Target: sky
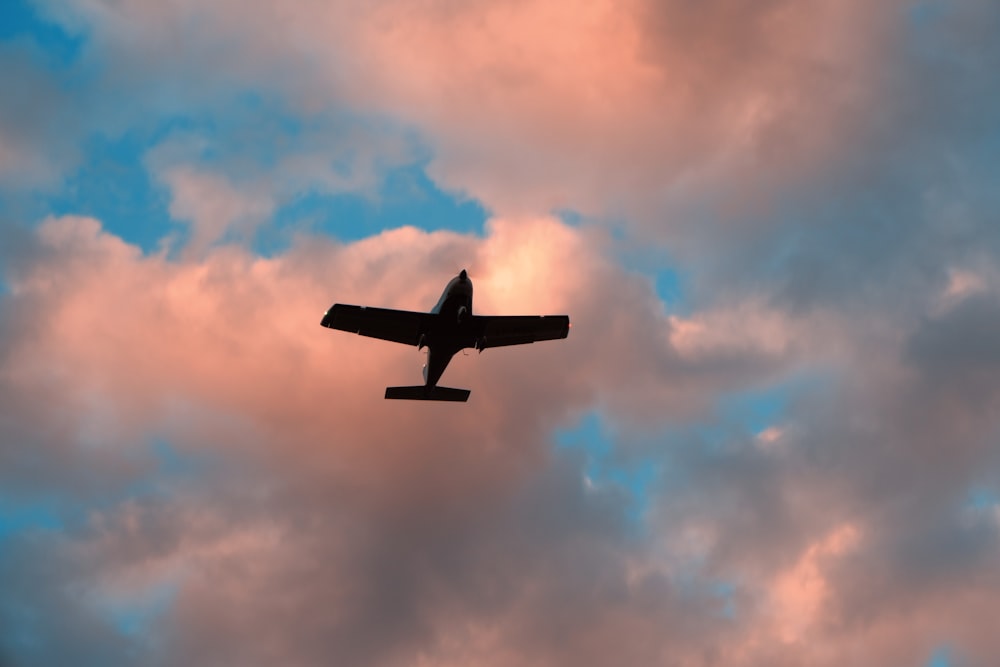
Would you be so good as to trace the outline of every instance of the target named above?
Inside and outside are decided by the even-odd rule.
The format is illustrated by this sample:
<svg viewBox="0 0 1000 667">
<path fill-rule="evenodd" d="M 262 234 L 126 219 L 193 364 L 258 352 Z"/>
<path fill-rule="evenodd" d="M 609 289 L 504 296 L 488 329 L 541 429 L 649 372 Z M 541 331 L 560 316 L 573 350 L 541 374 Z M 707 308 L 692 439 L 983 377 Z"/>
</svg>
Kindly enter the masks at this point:
<svg viewBox="0 0 1000 667">
<path fill-rule="evenodd" d="M 0 14 L 0 665 L 369 665 L 377 667 L 672 665 L 682 667 L 897 665 L 952 667 L 994 664 L 1000 642 L 1000 186 L 1000 6 L 992 0 L 581 0 L 379 0 L 365 4 L 335 0 L 5 0 Z M 569 314 L 574 325 L 567 340 L 456 356 L 441 382 L 473 390 L 468 404 L 383 401 L 384 386 L 419 383 L 422 354 L 410 348 L 320 328 L 321 315 L 335 302 L 427 311 L 461 268 L 475 281 L 478 314 Z"/>
</svg>

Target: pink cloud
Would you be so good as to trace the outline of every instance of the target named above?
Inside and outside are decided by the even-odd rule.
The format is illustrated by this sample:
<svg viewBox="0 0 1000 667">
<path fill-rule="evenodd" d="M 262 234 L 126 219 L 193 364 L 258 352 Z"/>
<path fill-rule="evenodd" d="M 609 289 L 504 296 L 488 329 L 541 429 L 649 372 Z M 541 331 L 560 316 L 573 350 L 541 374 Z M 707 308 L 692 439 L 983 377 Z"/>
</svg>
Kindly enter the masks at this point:
<svg viewBox="0 0 1000 667">
<path fill-rule="evenodd" d="M 182 76 L 193 91 L 250 83 L 281 92 L 304 109 L 339 107 L 385 115 L 422 130 L 434 150 L 431 173 L 448 189 L 466 192 L 500 213 L 537 213 L 567 206 L 594 214 L 629 215 L 662 222 L 654 213 L 672 201 L 736 184 L 723 206 L 749 211 L 764 203 L 771 188 L 793 181 L 842 152 L 863 111 L 880 99 L 880 58 L 897 38 L 888 22 L 897 3 L 875 9 L 862 2 L 825 2 L 804 7 L 789 1 L 700 3 L 696 8 L 685 2 L 491 3 L 382 2 L 364 6 L 303 0 L 276 8 L 267 3 L 180 3 L 154 8 L 135 2 L 114 4 L 82 2 L 56 12 L 70 24 L 81 20 L 95 29 L 95 44 L 113 54 L 117 69 L 130 80 L 134 69 L 170 80 Z M 184 36 L 182 45 L 169 37 L 178 31 Z"/>
<path fill-rule="evenodd" d="M 431 171 L 444 182 L 461 187 L 500 209 L 546 210 L 553 207 L 574 206 L 596 213 L 649 213 L 678 191 L 704 188 L 740 175 L 742 200 L 772 179 L 786 181 L 816 161 L 831 158 L 858 111 L 876 96 L 872 56 L 886 36 L 878 14 L 859 3 L 824 3 L 806 8 L 787 2 L 753 3 L 594 3 L 584 5 L 541 3 L 502 5 L 477 3 L 457 9 L 443 6 L 383 4 L 365 25 L 359 50 L 371 55 L 390 109 L 403 110 L 434 136 L 439 152 Z"/>
<path fill-rule="evenodd" d="M 161 478 L 151 496 L 112 501 L 44 549 L 100 613 L 154 613 L 158 646 L 171 660 L 314 661 L 323 656 L 383 665 L 418 659 L 429 665 L 489 660 L 493 664 L 605 664 L 618 657 L 636 665 L 676 658 L 679 664 L 703 665 L 706 651 L 726 665 L 835 664 L 849 656 L 914 662 L 929 654 L 937 640 L 955 637 L 970 656 L 988 655 L 994 642 L 986 631 L 948 621 L 988 607 L 994 595 L 973 585 L 995 559 L 976 549 L 980 527 L 956 523 L 972 560 L 968 575 L 956 574 L 944 559 L 941 584 L 916 586 L 893 550 L 925 529 L 910 513 L 923 510 L 900 502 L 881 478 L 900 468 L 926 490 L 962 482 L 979 458 L 989 413 L 970 405 L 964 412 L 904 390 L 910 381 L 898 357 L 898 332 L 881 320 L 867 328 L 830 314 L 796 318 L 751 301 L 681 317 L 666 314 L 647 281 L 607 258 L 602 235 L 548 218 L 493 219 L 484 237 L 402 228 L 348 244 L 304 236 L 286 253 L 264 260 L 234 246 L 211 247 L 203 258 L 178 261 L 144 253 L 106 232 L 91 218 L 51 218 L 38 229 L 36 247 L 10 282 L 7 312 L 19 314 L 4 339 L 5 442 L 18 442 L 39 423 L 30 454 L 5 444 L 6 474 L 80 498 L 117 493 L 152 473 L 148 441 L 161 437 L 196 469 L 187 476 Z M 332 301 L 428 309 L 454 269 L 468 267 L 477 287 L 478 312 L 568 312 L 576 325 L 567 341 L 455 358 L 445 378 L 474 392 L 466 406 L 394 404 L 381 399 L 384 385 L 417 380 L 421 358 L 414 350 L 322 329 L 317 322 Z M 752 433 L 727 439 L 716 449 L 686 437 L 643 444 L 641 433 L 704 416 L 716 397 L 815 364 L 824 357 L 864 374 L 838 384 L 844 395 L 809 397 L 780 426 L 781 447 L 762 447 Z M 621 490 L 613 484 L 587 484 L 580 452 L 552 450 L 551 431 L 599 405 L 621 431 L 620 453 L 654 457 L 663 474 L 644 523 L 648 539 L 630 537 Z M 962 420 L 967 425 L 945 457 L 939 443 Z M 900 619 L 891 609 L 907 600 L 920 611 Z"/>
<path fill-rule="evenodd" d="M 142 256 L 138 250 L 101 231 L 96 220 L 65 218 L 48 222 L 39 231 L 43 243 L 62 265 L 57 272 L 39 266 L 15 283 L 15 291 L 45 314 L 44 327 L 34 339 L 23 341 L 14 370 L 29 378 L 59 374 L 89 400 L 106 394 L 121 413 L 123 423 L 152 421 L 176 399 L 248 416 L 269 428 L 322 430 L 364 405 L 383 409 L 380 387 L 408 372 L 418 378 L 422 355 L 409 349 L 312 329 L 333 300 L 414 309 L 429 309 L 451 273 L 467 266 L 477 282 L 477 311 L 503 313 L 570 312 L 575 324 L 572 339 L 563 344 L 535 345 L 511 355 L 507 349 L 455 360 L 448 375 L 475 387 L 483 397 L 474 419 L 488 417 L 491 405 L 548 405 L 557 399 L 561 407 L 545 421 L 552 426 L 602 394 L 611 402 L 653 391 L 648 403 L 685 413 L 705 399 L 714 388 L 739 381 L 739 377 L 703 375 L 697 356 L 723 352 L 729 344 L 708 339 L 695 356 L 677 347 L 674 334 L 696 326 L 662 315 L 661 307 L 642 279 L 623 273 L 600 254 L 599 240 L 550 219 L 495 220 L 485 241 L 444 232 L 429 234 L 405 227 L 348 245 L 305 240 L 288 255 L 270 259 L 256 258 L 232 246 L 221 247 L 204 262 L 170 262 L 162 256 Z M 763 340 L 724 354 L 781 367 L 787 355 Z M 687 381 L 707 383 L 701 389 L 674 395 L 655 388 L 673 372 Z M 452 424 L 462 432 L 476 427 L 463 416 Z M 393 407 L 420 420 L 427 411 Z M 650 360 L 658 360 L 656 370 L 642 371 Z M 306 416 L 327 414 L 321 424 Z"/>
<path fill-rule="evenodd" d="M 7 337 L 3 393 L 23 397 L 25 410 L 7 426 L 60 417 L 65 429 L 45 432 L 33 452 L 48 474 L 21 468 L 41 485 L 72 471 L 106 481 L 108 493 L 150 473 L 149 441 L 164 437 L 180 456 L 204 463 L 203 476 L 164 482 L 162 497 L 117 503 L 92 515 L 80 537 L 59 544 L 101 609 L 139 608 L 166 586 L 170 629 L 160 638 L 181 655 L 256 660 L 335 651 L 386 661 L 421 650 L 430 664 L 465 659 L 502 645 L 511 665 L 534 655 L 544 662 L 586 655 L 609 657 L 611 638 L 637 632 L 636 658 L 663 654 L 651 623 L 632 627 L 643 586 L 629 587 L 626 599 L 593 618 L 585 614 L 570 621 L 588 641 L 561 649 L 533 619 L 536 607 L 557 613 L 570 589 L 596 576 L 617 587 L 621 569 L 616 490 L 588 488 L 573 463 L 552 456 L 550 432 L 600 403 L 613 414 L 642 416 L 652 426 L 669 413 L 683 419 L 702 412 L 715 393 L 794 362 L 765 348 L 718 349 L 727 361 L 721 369 L 707 346 L 690 359 L 670 343 L 674 327 L 645 280 L 618 267 L 602 254 L 601 237 L 548 218 L 491 221 L 485 238 L 402 228 L 349 244 L 305 237 L 285 254 L 264 260 L 231 245 L 211 249 L 203 259 L 178 261 L 141 253 L 86 217 L 48 219 L 39 229 L 36 255 L 12 281 L 11 312 L 19 312 L 19 335 Z M 421 357 L 415 350 L 321 329 L 317 322 L 333 300 L 417 309 L 430 308 L 453 270 L 468 266 L 477 287 L 477 311 L 503 313 L 568 312 L 576 324 L 568 341 L 455 357 L 447 382 L 474 389 L 467 406 L 396 404 L 381 399 L 384 385 L 418 379 Z M 558 575 L 578 539 L 612 559 L 585 559 L 567 581 L 534 586 Z M 439 570 L 438 558 L 458 558 L 458 589 Z M 671 619 L 682 614 L 672 593 L 652 603 Z M 388 596 L 404 606 L 399 627 L 378 628 L 393 617 Z M 489 570 L 495 569 L 510 593 L 492 592 Z M 591 592 L 592 604 L 605 604 L 604 592 Z M 537 513 L 537 507 L 553 507 L 553 519 Z M 322 583 L 303 587 L 300 573 Z"/>
</svg>

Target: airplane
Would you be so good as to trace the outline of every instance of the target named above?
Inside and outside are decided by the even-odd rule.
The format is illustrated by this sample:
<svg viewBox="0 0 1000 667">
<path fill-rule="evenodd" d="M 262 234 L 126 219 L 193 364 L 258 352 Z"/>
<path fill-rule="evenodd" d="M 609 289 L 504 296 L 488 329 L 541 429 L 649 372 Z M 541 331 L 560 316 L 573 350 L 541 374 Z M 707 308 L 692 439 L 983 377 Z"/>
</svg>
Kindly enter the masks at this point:
<svg viewBox="0 0 1000 667">
<path fill-rule="evenodd" d="M 429 313 L 340 304 L 333 304 L 321 320 L 321 326 L 361 335 L 428 349 L 428 357 L 423 369 L 425 385 L 386 387 L 385 399 L 429 400 L 463 402 L 468 400 L 471 390 L 438 386 L 437 383 L 454 354 L 468 347 L 482 351 L 489 348 L 567 338 L 571 324 L 567 315 L 545 316 L 475 316 L 472 311 L 473 285 L 465 269 L 450 280 L 438 302 Z"/>
</svg>

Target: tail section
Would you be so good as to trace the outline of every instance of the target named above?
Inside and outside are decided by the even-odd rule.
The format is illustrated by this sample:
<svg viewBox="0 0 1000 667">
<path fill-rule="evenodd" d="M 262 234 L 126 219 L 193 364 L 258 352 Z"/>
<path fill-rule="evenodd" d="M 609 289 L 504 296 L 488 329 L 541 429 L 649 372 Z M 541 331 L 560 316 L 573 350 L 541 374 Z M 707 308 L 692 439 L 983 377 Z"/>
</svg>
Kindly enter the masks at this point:
<svg viewBox="0 0 1000 667">
<path fill-rule="evenodd" d="M 471 392 L 470 390 L 436 386 L 416 385 L 418 386 L 387 387 L 385 393 L 385 399 L 424 400 L 462 402 L 467 401 Z"/>
</svg>

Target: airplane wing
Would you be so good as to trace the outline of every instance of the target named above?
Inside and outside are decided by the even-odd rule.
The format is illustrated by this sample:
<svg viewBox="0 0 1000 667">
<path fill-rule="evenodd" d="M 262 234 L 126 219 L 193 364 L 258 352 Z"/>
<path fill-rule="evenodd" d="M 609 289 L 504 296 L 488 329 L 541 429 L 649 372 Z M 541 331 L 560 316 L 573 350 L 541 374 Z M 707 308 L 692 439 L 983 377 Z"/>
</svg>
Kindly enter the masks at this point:
<svg viewBox="0 0 1000 667">
<path fill-rule="evenodd" d="M 524 344 L 540 341 L 567 338 L 570 326 L 569 317 L 564 315 L 550 316 L 473 316 L 473 325 L 477 332 L 478 346 L 479 350 L 495 347 Z"/>
<path fill-rule="evenodd" d="M 431 318 L 437 317 L 435 314 L 340 304 L 334 304 L 327 312 L 320 323 L 325 327 L 350 332 L 369 337 L 415 346 L 419 344 L 420 336 L 428 330 Z"/>
</svg>

